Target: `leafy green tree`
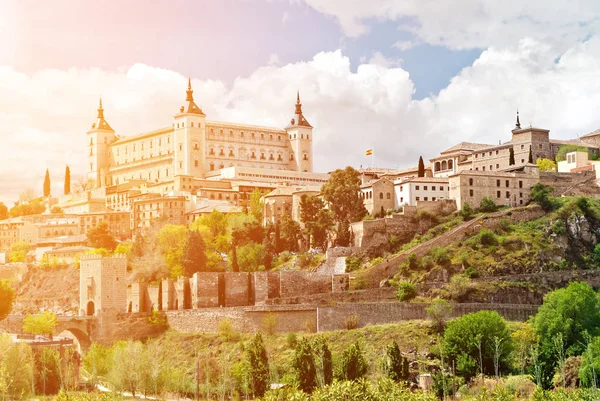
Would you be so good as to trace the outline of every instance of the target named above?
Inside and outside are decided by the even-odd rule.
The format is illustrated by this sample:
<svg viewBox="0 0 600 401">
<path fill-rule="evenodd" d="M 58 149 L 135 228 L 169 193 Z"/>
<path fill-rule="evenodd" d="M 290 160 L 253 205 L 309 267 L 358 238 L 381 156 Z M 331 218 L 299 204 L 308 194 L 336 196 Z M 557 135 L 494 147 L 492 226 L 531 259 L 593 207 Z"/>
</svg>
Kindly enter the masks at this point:
<svg viewBox="0 0 600 401">
<path fill-rule="evenodd" d="M 261 334 L 258 331 L 246 349 L 249 367 L 250 381 L 252 391 L 255 396 L 262 397 L 269 386 L 270 379 L 268 358 Z"/>
<path fill-rule="evenodd" d="M 485 197 L 481 200 L 479 210 L 482 212 L 493 212 L 497 210 L 497 206 L 496 204 L 491 197 Z"/>
<path fill-rule="evenodd" d="M 250 213 L 256 220 L 258 222 L 262 224 L 263 218 L 263 210 L 264 204 L 262 199 L 262 195 L 261 191 L 256 187 L 250 195 L 249 204 L 249 209 Z"/>
<path fill-rule="evenodd" d="M 49 347 L 42 347 L 34 353 L 34 360 L 35 364 L 34 371 L 34 380 L 36 393 L 39 394 L 48 395 L 57 394 L 61 386 L 61 364 L 59 352 L 55 348 Z"/>
<path fill-rule="evenodd" d="M 56 315 L 52 312 L 47 311 L 39 315 L 26 315 L 23 320 L 23 331 L 27 333 L 39 335 L 48 335 L 51 339 L 55 329 L 58 324 L 58 319 Z"/>
<path fill-rule="evenodd" d="M 63 214 L 64 212 L 62 208 L 56 205 L 51 208 L 50 213 L 55 214 Z"/>
<path fill-rule="evenodd" d="M 363 220 L 362 219 L 368 214 L 361 196 L 360 197 L 361 190 L 360 189 L 361 181 L 359 172 L 353 168 L 348 166 L 343 170 L 339 169 L 331 173 L 329 180 L 322 186 L 321 193 L 328 206 L 332 213 L 334 222 L 338 225 L 343 222 L 348 228 L 350 223 Z"/>
<path fill-rule="evenodd" d="M 112 252 L 116 248 L 117 243 L 113 235 L 111 235 L 108 225 L 105 221 L 101 221 L 94 227 L 90 228 L 87 232 L 87 237 L 89 242 L 92 247 L 97 248 L 104 248 Z"/>
<path fill-rule="evenodd" d="M 45 175 L 43 187 L 43 193 L 44 197 L 49 197 L 51 192 L 51 187 L 49 171 L 47 168 Z"/>
<path fill-rule="evenodd" d="M 550 159 L 544 158 L 539 158 L 536 160 L 536 164 L 538 167 L 540 172 L 553 172 L 557 171 L 557 165 L 555 161 Z"/>
<path fill-rule="evenodd" d="M 394 339 L 387 347 L 385 356 L 382 362 L 382 370 L 385 376 L 396 382 L 408 380 L 409 376 L 408 364 L 408 360 L 403 357 L 397 343 Z"/>
<path fill-rule="evenodd" d="M 238 272 L 240 271 L 239 266 L 237 254 L 237 244 L 234 239 L 234 241 L 232 241 L 232 249 L 230 258 L 231 260 L 231 271 L 234 272 Z"/>
<path fill-rule="evenodd" d="M 398 300 L 402 302 L 405 302 L 415 298 L 417 296 L 417 292 L 415 284 L 409 281 L 402 281 L 398 283 L 398 287 L 396 295 Z"/>
<path fill-rule="evenodd" d="M 495 373 L 496 342 L 500 344 L 498 352 L 498 367 L 500 372 L 507 372 L 510 362 L 510 357 L 513 347 L 512 339 L 505 321 L 496 311 L 481 311 L 475 313 L 464 315 L 448 324 L 444 334 L 443 346 L 446 355 L 456 363 L 456 373 L 468 380 L 480 371 L 484 374 L 491 375 Z"/>
<path fill-rule="evenodd" d="M 194 273 L 204 271 L 206 271 L 206 265 L 205 244 L 199 232 L 194 230 L 187 230 L 187 238 L 183 250 L 183 254 L 181 259 L 184 275 L 187 277 L 192 277 Z"/>
<path fill-rule="evenodd" d="M 298 242 L 302 236 L 302 230 L 299 223 L 294 220 L 288 215 L 284 215 L 281 220 L 280 225 L 280 237 L 281 247 L 280 251 L 286 250 L 292 252 L 298 251 Z"/>
<path fill-rule="evenodd" d="M 107 377 L 111 367 L 112 355 L 112 351 L 111 347 L 105 346 L 98 343 L 93 343 L 83 358 L 83 366 L 85 371 L 89 373 L 91 383 L 94 384 L 98 383 L 100 379 Z"/>
<path fill-rule="evenodd" d="M 360 344 L 357 342 L 344 350 L 340 360 L 340 373 L 339 375 L 341 379 L 353 381 L 366 376 L 368 369 L 368 363 L 361 349 Z"/>
<path fill-rule="evenodd" d="M 583 355 L 579 372 L 579 377 L 583 386 L 597 388 L 600 384 L 600 337 L 594 337 L 588 345 L 586 350 Z"/>
<path fill-rule="evenodd" d="M 28 252 L 31 250 L 31 245 L 24 241 L 19 241 L 12 244 L 10 250 L 10 261 L 14 263 L 22 263 L 26 261 Z"/>
<path fill-rule="evenodd" d="M 225 235 L 227 233 L 228 225 L 228 220 L 227 216 L 223 213 L 214 209 L 210 214 L 202 216 L 194 222 L 197 224 L 205 225 L 209 228 L 212 235 L 215 238 L 221 235 Z"/>
<path fill-rule="evenodd" d="M 9 216 L 9 214 L 7 206 L 2 202 L 0 202 L 0 220 L 4 220 L 8 218 Z"/>
<path fill-rule="evenodd" d="M 310 394 L 317 387 L 317 372 L 315 362 L 315 357 L 309 339 L 303 338 L 297 343 L 292 364 L 296 374 L 300 389 L 306 393 Z"/>
<path fill-rule="evenodd" d="M 0 333 L 0 399 L 7 400 L 30 399 L 29 396 L 32 390 L 32 379 L 34 375 L 33 366 L 33 359 L 32 348 L 28 344 L 21 342 L 15 342 L 7 333 Z"/>
<path fill-rule="evenodd" d="M 452 315 L 453 311 L 453 306 L 447 301 L 443 299 L 434 299 L 431 303 L 431 305 L 425 309 L 435 331 L 441 334 L 444 330 L 448 321 Z"/>
<path fill-rule="evenodd" d="M 469 220 L 474 216 L 475 212 L 471 205 L 467 202 L 463 202 L 462 208 L 459 212 L 459 214 L 462 218 L 465 221 Z"/>
<path fill-rule="evenodd" d="M 34 199 L 27 203 L 21 203 L 11 208 L 9 212 L 9 217 L 15 217 L 33 215 L 40 214 L 44 212 L 45 208 L 39 199 Z"/>
<path fill-rule="evenodd" d="M 333 225 L 331 213 L 325 207 L 325 203 L 320 197 L 316 196 L 303 194 L 300 201 L 300 218 L 305 227 L 307 233 L 310 239 L 310 245 L 313 247 L 325 247 L 329 230 L 330 230 Z"/>
<path fill-rule="evenodd" d="M 67 165 L 65 169 L 64 188 L 64 195 L 69 195 L 71 191 L 70 187 L 71 185 L 71 178 L 70 169 L 68 165 Z"/>
<path fill-rule="evenodd" d="M 576 152 L 589 152 L 589 149 L 587 147 L 578 145 L 562 145 L 558 150 L 555 156 L 556 163 L 557 162 L 566 160 L 566 155 L 567 153 Z"/>
<path fill-rule="evenodd" d="M 320 377 L 320 384 L 327 386 L 331 384 L 333 380 L 333 364 L 332 355 L 330 350 L 327 344 L 327 342 L 323 336 L 319 336 L 315 338 L 313 348 L 318 360 L 319 373 Z"/>
<path fill-rule="evenodd" d="M 114 251 L 115 254 L 121 254 L 126 255 L 129 257 L 131 255 L 133 247 L 133 242 L 129 241 L 126 241 L 119 243 L 116 247 Z"/>
<path fill-rule="evenodd" d="M 176 278 L 184 274 L 183 259 L 185 246 L 188 239 L 188 232 L 189 232 L 185 226 L 181 225 L 167 224 L 158 231 L 158 245 L 164 261 L 165 262 L 171 278 Z M 192 245 L 196 245 L 195 241 Z M 190 263 L 189 259 L 186 260 Z"/>
<path fill-rule="evenodd" d="M 424 162 L 422 156 L 419 157 L 418 166 L 418 177 L 425 177 L 425 169 Z"/>
<path fill-rule="evenodd" d="M 9 315 L 12 310 L 13 304 L 16 297 L 16 293 L 14 289 L 8 280 L 0 280 L 0 322 L 4 319 Z"/>
<path fill-rule="evenodd" d="M 553 198 L 553 188 L 547 185 L 540 183 L 536 183 L 531 189 L 531 197 L 532 201 L 538 204 L 546 211 L 550 211 L 554 209 L 555 204 Z"/>
<path fill-rule="evenodd" d="M 589 284 L 581 282 L 572 282 L 569 286 L 550 292 L 544 297 L 544 301 L 533 321 L 535 331 L 539 338 L 540 359 L 544 369 L 544 386 L 549 386 L 556 367 L 562 353 L 566 356 L 574 356 L 581 355 L 585 350 L 589 338 L 600 335 L 600 301 L 598 296 Z M 557 347 L 556 339 L 562 339 L 561 343 Z"/>
<path fill-rule="evenodd" d="M 510 166 L 515 165 L 515 159 L 514 150 L 512 146 L 509 149 L 509 164 Z"/>
<path fill-rule="evenodd" d="M 259 244 L 252 242 L 242 246 L 237 249 L 237 260 L 239 267 L 240 271 L 249 272 L 264 270 L 265 268 L 265 260 L 266 252 L 264 244 Z"/>
</svg>

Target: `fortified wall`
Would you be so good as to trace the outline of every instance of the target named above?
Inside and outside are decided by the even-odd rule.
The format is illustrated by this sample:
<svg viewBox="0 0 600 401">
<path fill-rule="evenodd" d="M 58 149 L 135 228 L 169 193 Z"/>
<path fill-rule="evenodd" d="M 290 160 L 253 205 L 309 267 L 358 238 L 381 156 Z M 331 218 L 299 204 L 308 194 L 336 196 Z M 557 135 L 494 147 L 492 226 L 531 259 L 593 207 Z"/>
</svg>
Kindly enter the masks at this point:
<svg viewBox="0 0 600 401">
<path fill-rule="evenodd" d="M 349 290 L 349 274 L 326 274 L 301 271 L 281 271 L 279 272 L 199 272 L 194 274 L 192 278 L 180 278 L 176 280 L 164 280 L 158 283 L 149 284 L 142 282 L 136 282 L 130 285 L 127 291 L 127 312 L 147 312 L 155 310 L 161 311 L 226 307 L 258 306 L 272 303 L 274 299 L 283 299 L 316 294 L 345 292 Z"/>
<path fill-rule="evenodd" d="M 539 172 L 540 182 L 545 185 L 548 185 L 554 188 L 554 196 L 559 196 L 563 195 L 568 196 L 598 196 L 599 189 L 596 183 L 596 175 L 595 171 L 585 171 L 576 173 Z"/>
<path fill-rule="evenodd" d="M 418 201 L 416 206 L 403 205 L 403 211 L 383 218 L 371 220 L 365 220 L 351 224 L 352 235 L 353 241 L 352 246 L 364 250 L 368 250 L 380 247 L 387 244 L 391 236 L 395 236 L 397 240 L 404 243 L 410 241 L 417 233 L 422 234 L 431 227 L 434 223 L 431 219 L 426 219 L 418 218 L 417 212 L 422 211 L 437 214 L 448 214 L 456 211 L 456 202 L 453 200 L 440 200 L 438 201 Z"/>
</svg>

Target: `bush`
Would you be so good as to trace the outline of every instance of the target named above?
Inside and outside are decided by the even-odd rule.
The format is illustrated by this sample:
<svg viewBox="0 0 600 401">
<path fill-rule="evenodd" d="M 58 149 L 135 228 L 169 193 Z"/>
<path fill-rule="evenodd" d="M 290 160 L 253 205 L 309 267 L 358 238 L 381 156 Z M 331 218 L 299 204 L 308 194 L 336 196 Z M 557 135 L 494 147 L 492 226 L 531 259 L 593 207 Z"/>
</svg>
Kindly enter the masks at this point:
<svg viewBox="0 0 600 401">
<path fill-rule="evenodd" d="M 415 284 L 411 282 L 407 281 L 402 281 L 398 283 L 398 287 L 396 295 L 398 300 L 402 302 L 405 302 L 415 298 L 417 296 L 417 292 Z"/>
<path fill-rule="evenodd" d="M 344 320 L 344 327 L 346 330 L 350 330 L 354 329 L 358 327 L 358 316 L 355 314 L 353 314 L 349 316 Z"/>
<path fill-rule="evenodd" d="M 431 260 L 438 265 L 444 267 L 446 267 L 450 265 L 450 259 L 445 248 L 437 247 L 439 248 L 435 248 L 430 251 Z"/>
<path fill-rule="evenodd" d="M 564 221 L 561 219 L 557 219 L 552 225 L 552 231 L 554 234 L 561 235 L 565 233 L 566 231 L 566 227 Z"/>
<path fill-rule="evenodd" d="M 457 301 L 459 301 L 468 293 L 469 289 L 470 281 L 468 277 L 462 274 L 457 274 L 452 276 L 449 283 L 447 287 L 450 299 Z"/>
<path fill-rule="evenodd" d="M 219 335 L 226 341 L 237 341 L 239 338 L 239 333 L 236 332 L 233 328 L 231 321 L 228 319 L 222 319 L 219 323 L 218 329 L 219 331 Z"/>
<path fill-rule="evenodd" d="M 346 272 L 350 272 L 358 270 L 362 267 L 363 261 L 363 254 L 359 254 L 355 256 L 350 256 L 346 257 Z"/>
<path fill-rule="evenodd" d="M 352 381 L 366 376 L 368 369 L 368 362 L 364 356 L 358 341 L 354 344 L 343 351 L 340 361 L 338 376 L 340 379 Z"/>
<path fill-rule="evenodd" d="M 409 269 L 414 270 L 415 270 L 419 269 L 420 265 L 419 259 L 418 258 L 415 254 L 411 253 L 408 257 L 407 260 Z M 599 254 L 600 256 L 600 251 Z"/>
<path fill-rule="evenodd" d="M 274 335 L 277 324 L 277 317 L 276 315 L 272 313 L 268 313 L 261 321 L 261 332 L 264 333 L 268 335 Z"/>
<path fill-rule="evenodd" d="M 553 188 L 549 186 L 545 185 L 541 183 L 536 183 L 531 189 L 531 197 L 532 201 L 540 205 L 546 212 L 553 210 L 555 206 L 553 195 Z"/>
<path fill-rule="evenodd" d="M 479 234 L 479 241 L 481 245 L 486 246 L 493 246 L 498 244 L 498 241 L 496 236 L 493 231 L 492 231 L 488 229 L 482 229 Z"/>
<path fill-rule="evenodd" d="M 298 341 L 296 333 L 292 332 L 289 332 L 286 337 L 286 341 L 288 348 L 293 349 L 295 349 L 298 342 Z"/>
<path fill-rule="evenodd" d="M 432 301 L 430 306 L 425 309 L 429 319 L 431 320 L 432 326 L 436 332 L 441 333 L 444 331 L 447 322 L 450 318 L 453 312 L 453 308 L 451 304 L 445 300 L 441 299 L 436 299 Z"/>
<path fill-rule="evenodd" d="M 465 221 L 469 220 L 474 216 L 475 212 L 471 205 L 467 202 L 464 202 L 460 211 L 459 214 L 462 218 Z"/>
<path fill-rule="evenodd" d="M 491 197 L 485 197 L 481 200 L 479 210 L 482 212 L 493 212 L 497 210 L 497 206 Z"/>
</svg>

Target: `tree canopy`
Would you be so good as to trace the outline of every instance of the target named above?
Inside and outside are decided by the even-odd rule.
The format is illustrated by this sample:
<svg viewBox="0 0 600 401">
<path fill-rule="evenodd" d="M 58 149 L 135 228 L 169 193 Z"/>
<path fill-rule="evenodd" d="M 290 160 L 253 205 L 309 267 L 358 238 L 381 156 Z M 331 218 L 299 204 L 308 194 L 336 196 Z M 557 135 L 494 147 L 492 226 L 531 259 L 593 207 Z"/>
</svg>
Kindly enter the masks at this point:
<svg viewBox="0 0 600 401">
<path fill-rule="evenodd" d="M 71 181 L 70 170 L 69 166 L 67 165 L 65 169 L 64 188 L 64 193 L 65 195 L 69 195 L 71 191 L 70 188 Z"/>
<path fill-rule="evenodd" d="M 424 162 L 422 156 L 419 157 L 418 166 L 418 177 L 424 177 L 425 175 L 425 167 Z"/>
<path fill-rule="evenodd" d="M 19 241 L 12 244 L 10 250 L 10 261 L 16 263 L 21 263 L 26 261 L 27 254 L 31 249 L 31 245 L 24 241 Z"/>
<path fill-rule="evenodd" d="M 54 330 L 58 324 L 58 319 L 56 315 L 51 312 L 47 311 L 40 315 L 26 315 L 23 321 L 23 331 L 27 333 L 52 336 Z"/>
<path fill-rule="evenodd" d="M 0 202 L 0 220 L 3 220 L 8 218 L 9 216 L 8 209 L 6 205 L 2 202 Z"/>
<path fill-rule="evenodd" d="M 49 197 L 51 192 L 51 187 L 49 171 L 47 168 L 45 175 L 43 187 L 43 193 L 44 197 Z"/>
<path fill-rule="evenodd" d="M 256 333 L 253 339 L 248 346 L 246 350 L 247 354 L 247 359 L 250 369 L 250 380 L 251 388 L 255 396 L 263 396 L 268 387 L 270 381 L 269 368 L 269 363 L 267 354 L 262 337 L 260 333 Z"/>
<path fill-rule="evenodd" d="M 330 211 L 325 208 L 325 203 L 320 197 L 316 196 L 303 194 L 300 201 L 300 219 L 304 224 L 312 247 L 324 247 L 327 240 L 328 233 L 333 225 L 332 217 Z"/>
<path fill-rule="evenodd" d="M 97 248 L 104 248 L 110 251 L 114 250 L 117 244 L 116 240 L 111 234 L 108 225 L 105 221 L 101 221 L 94 227 L 90 228 L 87 232 L 87 237 L 89 242 L 92 247 Z"/>
<path fill-rule="evenodd" d="M 183 272 L 186 277 L 190 277 L 197 272 L 206 271 L 206 265 L 205 244 L 199 232 L 194 230 L 189 230 L 187 233 L 187 237 L 183 251 L 181 263 L 183 266 Z"/>
<path fill-rule="evenodd" d="M 536 160 L 536 164 L 538 167 L 540 172 L 548 172 L 557 171 L 557 165 L 555 161 L 550 159 L 544 158 L 540 158 Z"/>
<path fill-rule="evenodd" d="M 8 280 L 0 280 L 0 321 L 4 319 L 9 315 L 12 310 L 13 304 L 16 297 L 16 293 L 14 289 Z"/>
<path fill-rule="evenodd" d="M 497 352 L 499 371 L 506 372 L 509 366 L 511 353 L 513 348 L 512 339 L 505 321 L 496 311 L 481 311 L 475 313 L 464 315 L 448 324 L 444 334 L 443 347 L 447 356 L 456 362 L 456 370 L 459 375 L 468 379 L 474 376 L 481 370 L 483 374 L 490 375 L 495 374 L 495 356 Z"/>
<path fill-rule="evenodd" d="M 578 145 L 562 145 L 558 150 L 555 156 L 556 163 L 557 162 L 566 160 L 566 154 L 572 152 L 589 152 L 589 149 L 587 147 Z"/>
</svg>

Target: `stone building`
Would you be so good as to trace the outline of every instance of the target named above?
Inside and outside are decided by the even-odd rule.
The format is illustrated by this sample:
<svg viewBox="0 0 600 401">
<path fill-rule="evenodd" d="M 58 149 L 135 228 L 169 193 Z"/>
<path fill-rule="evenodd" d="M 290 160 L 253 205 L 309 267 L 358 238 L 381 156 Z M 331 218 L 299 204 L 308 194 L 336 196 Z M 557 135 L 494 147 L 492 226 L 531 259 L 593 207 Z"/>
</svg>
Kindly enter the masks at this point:
<svg viewBox="0 0 600 401">
<path fill-rule="evenodd" d="M 448 177 L 466 170 L 477 171 L 504 171 L 529 164 L 530 154 L 533 163 L 540 158 L 554 159 L 561 146 L 566 145 L 575 145 L 588 147 L 591 153 L 596 154 L 600 153 L 600 130 L 594 132 L 573 140 L 554 140 L 549 137 L 550 130 L 532 127 L 521 128 L 518 114 L 515 128 L 511 132 L 511 140 L 497 145 L 463 142 L 441 152 L 440 156 L 430 159 L 432 172 L 435 177 Z M 510 165 L 510 156 L 511 148 L 514 155 L 514 164 Z"/>
<path fill-rule="evenodd" d="M 188 83 L 185 105 L 174 116 L 171 126 L 133 136 L 118 136 L 105 118 L 101 101 L 98 110 L 97 119 L 88 132 L 88 179 L 95 188 L 113 186 L 137 179 L 155 183 L 170 182 L 175 176 L 184 175 L 202 178 L 213 172 L 230 167 L 239 167 L 311 173 L 313 169 L 312 141 L 313 129 L 303 114 L 299 94 L 296 102 L 294 115 L 284 129 L 213 121 L 207 120 L 203 110 L 195 103 L 190 81 Z"/>
<path fill-rule="evenodd" d="M 289 187 L 279 187 L 267 194 L 263 198 L 263 223 L 266 225 L 270 223 L 276 224 L 284 216 L 288 216 L 296 221 L 300 222 L 300 204 L 302 195 L 315 196 L 320 194 L 320 186 L 291 186 Z"/>
<path fill-rule="evenodd" d="M 512 207 L 524 205 L 530 200 L 530 188 L 540 181 L 539 168 L 531 163 L 511 171 L 478 171 L 466 170 L 449 177 L 449 198 L 455 200 L 459 210 L 466 201 L 473 207 L 477 209 L 484 197 L 490 197 L 498 206 L 512 206 Z"/>
<path fill-rule="evenodd" d="M 80 315 L 95 316 L 100 312 L 111 310 L 112 311 L 125 312 L 127 303 L 127 282 L 126 278 L 127 260 L 125 255 L 115 255 L 111 257 L 103 257 L 100 255 L 82 255 L 80 262 Z"/>
<path fill-rule="evenodd" d="M 371 216 L 394 209 L 395 205 L 394 196 L 394 183 L 385 178 L 381 178 L 361 185 L 361 194 L 365 208 Z"/>
</svg>

